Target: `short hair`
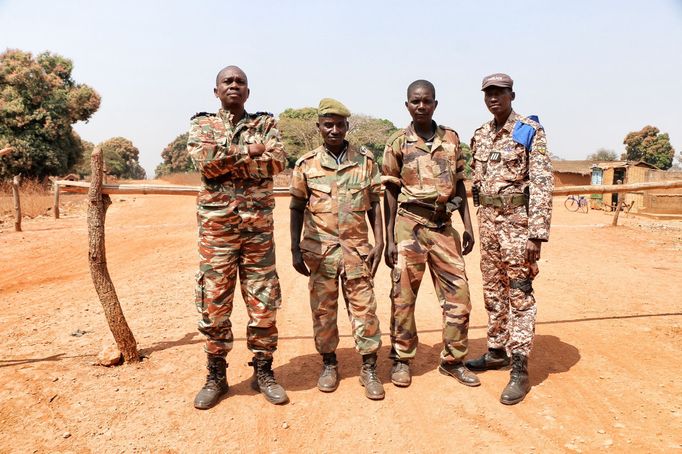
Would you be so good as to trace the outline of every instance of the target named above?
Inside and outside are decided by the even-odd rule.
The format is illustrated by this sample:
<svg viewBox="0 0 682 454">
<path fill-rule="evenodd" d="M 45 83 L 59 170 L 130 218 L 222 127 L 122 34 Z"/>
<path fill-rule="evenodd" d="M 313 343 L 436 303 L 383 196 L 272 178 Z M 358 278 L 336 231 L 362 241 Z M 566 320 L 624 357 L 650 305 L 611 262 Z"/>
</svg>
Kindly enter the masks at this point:
<svg viewBox="0 0 682 454">
<path fill-rule="evenodd" d="M 430 82 L 426 80 L 420 79 L 416 80 L 409 85 L 407 89 L 407 98 L 409 99 L 411 93 L 419 88 L 430 90 L 435 100 L 436 96 L 436 91 L 434 85 Z"/>
<path fill-rule="evenodd" d="M 220 78 L 223 72 L 227 71 L 228 70 L 235 70 L 241 73 L 244 77 L 248 85 L 248 80 L 246 75 L 244 71 L 240 68 L 237 66 L 233 65 L 229 65 L 221 69 L 216 76 L 216 86 L 218 86 L 220 82 Z"/>
</svg>

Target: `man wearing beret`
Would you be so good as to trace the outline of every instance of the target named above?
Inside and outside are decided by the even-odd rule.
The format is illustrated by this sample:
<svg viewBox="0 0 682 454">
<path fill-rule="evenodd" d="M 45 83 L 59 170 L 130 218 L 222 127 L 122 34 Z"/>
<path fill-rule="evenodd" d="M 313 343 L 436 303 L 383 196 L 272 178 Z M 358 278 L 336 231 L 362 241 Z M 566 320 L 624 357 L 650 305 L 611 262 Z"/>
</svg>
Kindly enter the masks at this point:
<svg viewBox="0 0 682 454">
<path fill-rule="evenodd" d="M 382 167 L 386 189 L 385 193 L 387 236 L 386 262 L 392 270 L 391 310 L 391 333 L 393 366 L 391 370 L 391 379 L 395 386 L 405 387 L 411 384 L 410 360 L 416 356 L 418 338 L 414 313 L 417 294 L 428 262 L 442 316 L 442 330 L 443 348 L 441 352 L 439 371 L 467 386 L 480 386 L 477 376 L 467 369 L 463 362 L 468 350 L 468 329 L 471 304 L 463 254 L 468 254 L 475 245 L 463 179 L 465 164 L 457 133 L 449 127 L 438 125 L 431 119 L 438 104 L 433 84 L 425 80 L 417 80 L 409 85 L 405 105 L 412 119 L 411 124 L 390 137 L 385 148 Z M 464 224 L 463 245 L 450 220 L 454 211 L 458 211 Z"/>
<path fill-rule="evenodd" d="M 384 389 L 376 374 L 377 352 L 381 345 L 379 321 L 376 315 L 376 304 L 373 288 L 373 278 L 380 262 L 383 249 L 383 232 L 379 202 L 381 183 L 378 167 L 369 151 L 352 146 L 345 139 L 349 126 L 348 119 L 350 112 L 342 103 L 326 97 L 319 102 L 317 126 L 324 142 L 322 146 L 303 155 L 296 163 L 291 180 L 290 229 L 293 266 L 300 273 L 309 277 L 310 302 L 316 350 L 322 355 L 322 369 L 317 386 L 322 392 L 332 392 L 338 387 L 339 377 L 335 351 L 339 343 L 339 334 L 337 325 L 339 278 L 350 320 L 356 349 L 363 356 L 359 379 L 369 400 L 384 399 Z M 366 216 L 373 230 L 375 246 L 369 244 Z M 305 223 L 303 240 L 300 234 Z"/>
<path fill-rule="evenodd" d="M 532 345 L 535 327 L 536 307 L 532 284 L 537 273 L 542 243 L 548 241 L 552 206 L 553 176 L 544 130 L 535 116 L 523 117 L 512 110 L 512 102 L 515 98 L 512 79 L 506 74 L 497 73 L 483 78 L 484 102 L 494 118 L 475 131 L 472 141 L 474 200 L 479 202 L 478 217 L 480 234 L 481 266 L 485 306 L 488 313 L 488 351 L 479 358 L 467 362 L 468 368 L 478 371 L 497 369 L 511 365 L 510 380 L 499 398 L 503 404 L 512 405 L 522 401 L 530 389 L 527 364 Z"/>
<path fill-rule="evenodd" d="M 278 337 L 276 313 L 281 301 L 281 292 L 275 265 L 273 230 L 273 176 L 283 170 L 286 158 L 275 121 L 271 114 L 259 112 L 252 114 L 246 112 L 244 107 L 250 93 L 246 74 L 237 66 L 227 66 L 218 73 L 214 93 L 222 105 L 217 114 L 202 112 L 192 117 L 188 140 L 188 151 L 202 178 L 202 187 L 197 198 L 197 216 L 199 227 L 200 270 L 197 274 L 196 306 L 201 315 L 198 328 L 206 337 L 207 368 L 209 372 L 205 384 L 195 398 L 194 406 L 199 409 L 212 408 L 228 391 L 226 376 L 226 357 L 233 347 L 231 316 L 238 274 L 249 319 L 246 329 L 247 347 L 253 354 L 254 375 L 251 386 L 274 405 L 288 402 L 286 391 L 275 380 L 272 369 L 273 353 L 276 349 Z"/>
</svg>

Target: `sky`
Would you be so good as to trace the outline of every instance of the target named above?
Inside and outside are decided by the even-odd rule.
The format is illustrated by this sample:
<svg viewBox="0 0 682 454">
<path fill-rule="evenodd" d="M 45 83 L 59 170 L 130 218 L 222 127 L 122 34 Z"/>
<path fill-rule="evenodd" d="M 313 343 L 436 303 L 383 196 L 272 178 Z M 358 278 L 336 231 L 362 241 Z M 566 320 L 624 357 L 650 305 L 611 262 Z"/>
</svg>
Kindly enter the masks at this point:
<svg viewBox="0 0 682 454">
<path fill-rule="evenodd" d="M 345 1 L 319 0 L 239 1 L 75 1 L 0 0 L 0 52 L 8 48 L 39 53 L 50 50 L 74 61 L 73 80 L 93 87 L 102 97 L 101 107 L 88 122 L 74 125 L 81 138 L 97 143 L 118 135 L 130 139 L 140 151 L 140 162 L 151 179 L 165 146 L 188 129 L 190 117 L 198 111 L 216 112 L 220 104 L 213 94 L 216 73 L 226 65 L 238 65 L 247 73 L 251 94 L 246 106 L 248 111 L 268 111 L 277 115 L 287 108 L 316 107 L 322 97 L 333 97 L 345 103 L 352 112 L 388 119 L 401 128 L 411 121 L 404 105 L 406 88 L 415 79 L 427 79 L 435 84 L 439 104 L 433 119 L 456 130 L 464 143 L 469 141 L 475 129 L 490 119 L 480 88 L 483 76 L 502 71 L 514 78 L 514 110 L 523 115 L 537 114 L 546 131 L 550 153 L 565 159 L 583 159 L 601 147 L 623 153 L 625 134 L 651 124 L 668 133 L 678 156 L 682 150 L 682 0 L 621 0 L 555 2 L 539 1 Z"/>
</svg>

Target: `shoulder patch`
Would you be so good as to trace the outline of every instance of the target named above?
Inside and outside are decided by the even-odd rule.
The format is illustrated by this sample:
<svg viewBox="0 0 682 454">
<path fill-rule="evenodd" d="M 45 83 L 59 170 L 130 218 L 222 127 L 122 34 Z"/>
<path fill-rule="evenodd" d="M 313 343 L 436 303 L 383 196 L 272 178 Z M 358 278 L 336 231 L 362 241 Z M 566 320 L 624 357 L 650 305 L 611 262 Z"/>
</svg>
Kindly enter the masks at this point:
<svg viewBox="0 0 682 454">
<path fill-rule="evenodd" d="M 392 144 L 395 140 L 402 136 L 406 134 L 406 132 L 404 129 L 400 129 L 396 131 L 388 138 L 387 142 L 388 144 Z"/>
<path fill-rule="evenodd" d="M 371 160 L 374 160 L 374 153 L 365 146 L 363 144 L 358 150 L 358 152 L 366 157 Z"/>
<path fill-rule="evenodd" d="M 303 162 L 308 159 L 312 158 L 316 154 L 317 150 L 314 150 L 307 152 L 300 157 L 299 158 L 296 162 L 295 165 L 298 166 Z"/>
<path fill-rule="evenodd" d="M 198 112 L 191 117 L 190 120 L 193 120 L 199 117 L 207 117 L 216 116 L 216 114 L 215 113 L 203 112 Z"/>
</svg>

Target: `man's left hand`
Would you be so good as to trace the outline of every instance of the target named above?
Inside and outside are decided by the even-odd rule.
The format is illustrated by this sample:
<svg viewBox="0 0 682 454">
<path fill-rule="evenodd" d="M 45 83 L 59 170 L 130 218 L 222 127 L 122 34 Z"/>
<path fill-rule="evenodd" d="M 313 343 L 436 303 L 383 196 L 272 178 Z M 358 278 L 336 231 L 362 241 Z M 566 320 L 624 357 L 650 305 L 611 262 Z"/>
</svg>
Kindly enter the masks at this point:
<svg viewBox="0 0 682 454">
<path fill-rule="evenodd" d="M 529 239 L 526 244 L 526 261 L 531 264 L 536 262 L 540 259 L 541 253 L 541 249 L 542 241 L 535 239 Z"/>
<path fill-rule="evenodd" d="M 475 242 L 473 232 L 468 231 L 464 230 L 462 237 L 463 242 L 462 247 L 463 247 L 462 254 L 465 255 L 469 254 L 473 249 Z"/>
<path fill-rule="evenodd" d="M 372 277 L 374 277 L 378 269 L 379 264 L 380 264 L 383 251 L 383 244 L 377 244 L 370 252 L 366 259 L 366 262 L 371 271 Z"/>
</svg>

